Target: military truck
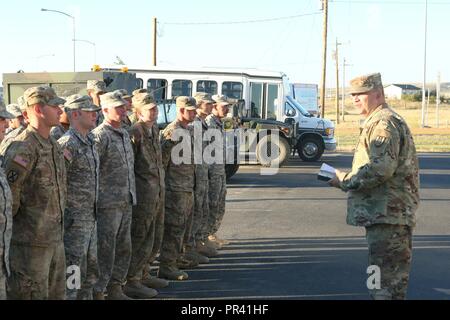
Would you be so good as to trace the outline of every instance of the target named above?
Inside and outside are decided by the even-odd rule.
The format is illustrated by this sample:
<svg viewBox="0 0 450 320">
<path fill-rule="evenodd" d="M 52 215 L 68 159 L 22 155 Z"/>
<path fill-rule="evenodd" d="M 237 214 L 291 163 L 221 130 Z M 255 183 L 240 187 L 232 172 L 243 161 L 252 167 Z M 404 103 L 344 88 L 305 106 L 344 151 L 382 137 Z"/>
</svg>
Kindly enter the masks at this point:
<svg viewBox="0 0 450 320">
<path fill-rule="evenodd" d="M 104 81 L 107 87 L 108 91 L 113 91 L 119 89 L 125 89 L 130 92 L 137 87 L 136 74 L 123 71 L 101 71 L 81 72 L 61 72 L 39 73 L 7 73 L 3 74 L 4 100 L 5 104 L 17 103 L 17 98 L 21 96 L 27 88 L 38 86 L 49 86 L 53 88 L 59 96 L 66 97 L 75 94 L 86 94 L 86 85 L 88 80 L 100 80 Z"/>
</svg>

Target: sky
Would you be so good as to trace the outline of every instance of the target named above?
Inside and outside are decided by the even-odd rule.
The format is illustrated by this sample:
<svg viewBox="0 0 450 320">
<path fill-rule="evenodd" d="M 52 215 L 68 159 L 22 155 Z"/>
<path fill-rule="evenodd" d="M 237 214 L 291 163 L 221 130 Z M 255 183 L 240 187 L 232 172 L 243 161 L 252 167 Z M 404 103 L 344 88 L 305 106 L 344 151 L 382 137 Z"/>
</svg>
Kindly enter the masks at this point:
<svg viewBox="0 0 450 320">
<path fill-rule="evenodd" d="M 0 73 L 51 71 L 73 71 L 73 36 L 72 19 L 63 15 L 51 12 L 41 12 L 41 8 L 63 11 L 75 17 L 76 39 L 94 42 L 95 46 L 85 42 L 76 42 L 76 71 L 88 71 L 95 63 L 101 66 L 113 66 L 117 55 L 129 67 L 150 67 L 152 63 L 152 18 L 158 17 L 157 60 L 159 66 L 182 67 L 234 67 L 281 71 L 287 74 L 292 82 L 321 83 L 323 15 L 319 0 L 262 0 L 254 1 L 232 0 L 223 1 L 211 0 L 130 0 L 124 1 L 82 0 L 78 1 L 62 0 L 16 0 L 2 5 L 2 16 L 0 22 L 3 44 L 0 53 Z M 425 42 L 425 0 L 330 0 L 329 7 L 327 73 L 327 87 L 334 87 L 336 83 L 336 65 L 333 55 L 337 38 L 339 43 L 340 82 L 343 81 L 343 59 L 346 58 L 345 82 L 356 76 L 373 72 L 381 72 L 384 84 L 395 83 L 419 83 L 423 82 Z M 449 43 L 450 20 L 448 16 L 450 0 L 428 0 L 427 83 L 435 82 L 439 72 L 443 82 L 450 81 Z M 263 22 L 234 23 L 254 20 Z M 296 18 L 277 19 L 292 16 Z"/>
</svg>

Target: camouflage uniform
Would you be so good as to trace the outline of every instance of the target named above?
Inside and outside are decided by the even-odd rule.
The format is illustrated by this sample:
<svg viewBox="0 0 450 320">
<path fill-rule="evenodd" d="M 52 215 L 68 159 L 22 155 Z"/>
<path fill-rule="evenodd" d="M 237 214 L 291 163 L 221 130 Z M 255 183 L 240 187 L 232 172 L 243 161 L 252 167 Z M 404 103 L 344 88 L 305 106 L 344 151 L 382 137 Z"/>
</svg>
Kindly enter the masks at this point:
<svg viewBox="0 0 450 320">
<path fill-rule="evenodd" d="M 22 125 L 7 134 L 2 142 L 1 141 L 0 148 L 0 154 L 3 154 L 6 150 L 12 141 L 26 129 L 26 126 Z"/>
<path fill-rule="evenodd" d="M 416 224 L 415 213 L 419 204 L 419 170 L 415 147 L 411 132 L 403 119 L 384 103 L 369 115 L 364 124 L 355 153 L 351 172 L 346 175 L 340 185 L 341 189 L 349 192 L 347 221 L 350 225 L 366 227 L 367 239 L 369 246 L 369 264 L 381 267 L 381 290 L 370 291 L 373 299 L 404 299 L 406 295 L 412 251 L 412 230 Z M 377 74 L 362 78 L 363 82 L 378 81 L 381 85 L 381 77 Z M 362 80 L 357 77 L 356 82 Z"/>
<path fill-rule="evenodd" d="M 66 274 L 63 238 L 63 219 L 66 196 L 66 174 L 63 153 L 56 141 L 52 138 L 45 139 L 40 136 L 35 129 L 30 126 L 14 140 L 6 151 L 4 167 L 13 196 L 13 230 L 10 253 L 11 271 L 11 276 L 8 280 L 8 299 L 65 299 L 65 280 Z"/>
<path fill-rule="evenodd" d="M 225 151 L 225 143 L 224 146 L 223 160 L 221 164 L 217 163 L 209 166 L 209 217 L 208 227 L 206 229 L 206 236 L 215 234 L 219 229 L 225 213 L 225 204 L 227 191 L 226 186 L 225 159 L 226 156 Z M 221 131 L 223 139 L 225 139 L 225 132 L 221 120 L 212 114 L 205 119 L 209 129 L 216 129 Z"/>
<path fill-rule="evenodd" d="M 145 126 L 142 122 L 137 122 L 129 131 L 133 147 L 135 158 L 135 168 L 134 166 L 136 180 L 137 204 L 133 209 L 132 225 L 131 229 L 132 243 L 132 256 L 128 276 L 128 280 L 141 281 L 145 265 L 153 258 L 154 259 L 159 251 L 161 245 L 164 227 L 165 173 L 163 168 L 161 148 L 158 128 L 156 124 L 150 129 Z"/>
<path fill-rule="evenodd" d="M 56 126 L 51 129 L 50 134 L 55 140 L 58 140 L 67 132 L 65 128 L 60 124 L 61 125 Z"/>
<path fill-rule="evenodd" d="M 68 182 L 67 187 L 68 191 L 67 202 L 65 213 L 65 228 L 64 241 L 66 253 L 66 265 L 70 266 L 74 265 L 79 267 L 81 272 L 81 286 L 80 290 L 68 290 L 67 295 L 68 299 L 72 300 L 77 299 L 81 300 L 84 299 L 91 300 L 93 287 L 97 280 L 98 276 L 97 247 L 97 232 L 96 215 L 98 194 L 99 166 L 99 157 L 91 136 L 84 137 L 74 129 L 72 127 L 58 142 L 64 151 L 66 162 Z"/>
<path fill-rule="evenodd" d="M 209 197 L 208 193 L 209 187 L 209 180 L 208 175 L 209 169 L 209 165 L 204 162 L 203 155 L 205 148 L 208 144 L 207 141 L 202 141 L 201 150 L 196 150 L 197 154 L 202 154 L 202 164 L 195 164 L 195 175 L 194 198 L 194 206 L 192 228 L 190 236 L 187 240 L 187 245 L 191 248 L 195 248 L 196 243 L 206 241 L 206 230 L 204 230 L 208 223 L 209 215 Z M 201 138 L 208 128 L 208 126 L 204 120 L 198 116 L 191 125 L 193 127 L 198 127 L 202 133 Z M 194 148 L 198 147 L 196 144 Z"/>
<path fill-rule="evenodd" d="M 5 175 L 2 169 L 0 167 L 0 300 L 6 300 L 6 278 L 10 275 L 9 254 L 12 231 L 12 194 Z"/>
<path fill-rule="evenodd" d="M 174 160 L 171 156 L 172 150 L 179 142 L 172 141 L 172 136 L 175 130 L 187 130 L 192 139 L 192 130 L 183 128 L 178 120 L 176 120 L 168 125 L 162 133 L 162 143 L 163 162 L 166 169 L 166 188 L 165 215 L 164 234 L 160 258 L 161 267 L 165 267 L 169 269 L 177 269 L 177 261 L 183 248 L 183 242 L 186 232 L 189 232 L 190 226 L 188 226 L 188 222 L 192 213 L 194 198 L 193 194 L 195 169 L 194 165 L 192 161 L 188 164 L 174 164 Z"/>
<path fill-rule="evenodd" d="M 133 151 L 128 133 L 122 128 L 116 129 L 104 121 L 100 126 L 92 131 L 100 159 L 100 177 L 97 221 L 98 235 L 98 259 L 100 275 L 99 280 L 95 286 L 95 292 L 103 292 L 105 288 L 125 284 L 131 257 L 131 234 L 130 236 L 132 213 L 132 206 L 136 204 L 136 195 Z"/>
</svg>

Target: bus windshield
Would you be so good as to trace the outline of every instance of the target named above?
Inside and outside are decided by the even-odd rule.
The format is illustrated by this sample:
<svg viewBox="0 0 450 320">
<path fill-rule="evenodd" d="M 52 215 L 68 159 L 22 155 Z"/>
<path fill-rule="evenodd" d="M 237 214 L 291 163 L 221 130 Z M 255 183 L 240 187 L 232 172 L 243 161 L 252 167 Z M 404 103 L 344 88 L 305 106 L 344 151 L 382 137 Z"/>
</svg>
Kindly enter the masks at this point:
<svg viewBox="0 0 450 320">
<path fill-rule="evenodd" d="M 290 96 L 288 96 L 286 97 L 289 102 L 290 103 L 299 111 L 306 117 L 313 117 L 313 115 L 311 114 L 301 105 L 294 99 Z"/>
</svg>

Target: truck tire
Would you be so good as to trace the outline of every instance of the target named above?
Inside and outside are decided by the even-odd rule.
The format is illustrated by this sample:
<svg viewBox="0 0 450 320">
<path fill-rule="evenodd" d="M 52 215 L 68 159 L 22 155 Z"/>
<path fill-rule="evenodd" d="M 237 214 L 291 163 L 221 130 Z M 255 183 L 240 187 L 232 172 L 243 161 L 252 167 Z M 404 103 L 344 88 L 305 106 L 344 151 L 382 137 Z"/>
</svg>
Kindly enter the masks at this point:
<svg viewBox="0 0 450 320">
<path fill-rule="evenodd" d="M 299 142 L 297 150 L 299 155 L 302 160 L 306 162 L 314 162 L 319 160 L 320 159 L 324 152 L 324 147 L 321 141 L 317 138 L 312 137 L 308 137 Z"/>
<path fill-rule="evenodd" d="M 261 166 L 268 167 L 281 167 L 288 159 L 291 153 L 291 149 L 290 145 L 286 139 L 282 137 L 279 137 L 277 146 L 270 145 L 270 149 L 278 148 L 278 152 L 277 156 L 273 159 L 267 159 L 267 150 L 269 150 L 269 144 L 275 143 L 269 140 L 270 135 L 266 135 L 260 139 L 257 145 L 256 150 L 256 155 L 258 162 Z M 266 155 L 264 158 L 262 155 Z"/>
<path fill-rule="evenodd" d="M 227 181 L 232 178 L 231 177 L 235 175 L 239 168 L 239 164 L 227 164 L 225 167 L 226 175 L 226 179 Z"/>
</svg>

